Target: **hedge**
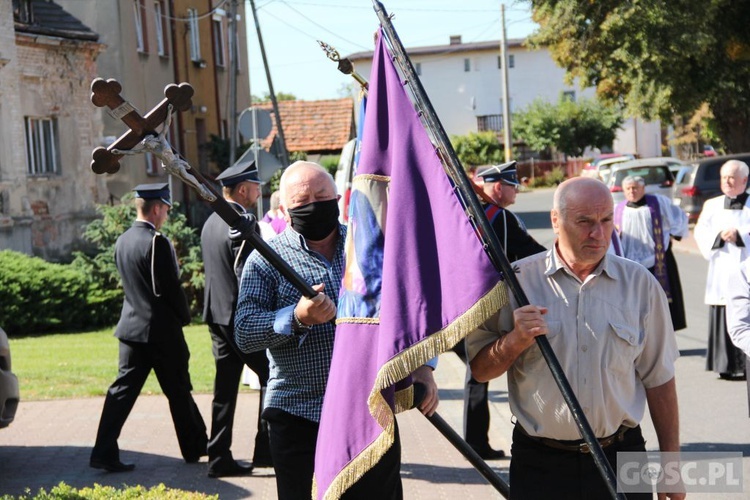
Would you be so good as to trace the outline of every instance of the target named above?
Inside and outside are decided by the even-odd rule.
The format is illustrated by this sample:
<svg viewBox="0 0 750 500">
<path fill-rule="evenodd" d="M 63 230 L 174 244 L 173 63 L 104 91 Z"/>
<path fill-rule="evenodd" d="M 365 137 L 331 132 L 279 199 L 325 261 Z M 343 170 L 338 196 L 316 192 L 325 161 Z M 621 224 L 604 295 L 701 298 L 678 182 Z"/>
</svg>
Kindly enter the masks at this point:
<svg viewBox="0 0 750 500">
<path fill-rule="evenodd" d="M 208 495 L 197 492 L 188 492 L 183 490 L 168 488 L 162 483 L 149 489 L 142 486 L 129 486 L 125 485 L 121 488 L 96 484 L 92 487 L 77 489 L 62 482 L 51 489 L 49 493 L 41 488 L 38 493 L 34 494 L 29 493 L 16 497 L 9 495 L 0 495 L 0 500 L 123 500 L 130 499 L 153 500 L 218 500 L 218 495 Z"/>
<path fill-rule="evenodd" d="M 39 258 L 8 250 L 0 251 L 0 325 L 9 335 L 30 334 L 52 331 L 62 331 L 100 326 L 111 322 L 113 302 L 105 299 L 109 294 L 96 288 L 82 271 L 71 266 L 46 262 Z"/>
</svg>

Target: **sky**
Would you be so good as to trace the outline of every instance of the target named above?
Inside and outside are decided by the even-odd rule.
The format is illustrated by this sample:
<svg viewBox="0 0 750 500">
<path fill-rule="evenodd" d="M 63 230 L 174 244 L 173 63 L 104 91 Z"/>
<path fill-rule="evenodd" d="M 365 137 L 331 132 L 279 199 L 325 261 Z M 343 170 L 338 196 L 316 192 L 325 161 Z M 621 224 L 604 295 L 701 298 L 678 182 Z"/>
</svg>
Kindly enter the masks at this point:
<svg viewBox="0 0 750 500">
<path fill-rule="evenodd" d="M 354 81 L 352 77 L 339 72 L 335 63 L 327 58 L 316 40 L 321 40 L 335 48 L 343 58 L 356 52 L 373 50 L 373 35 L 379 23 L 371 0 L 255 0 L 259 24 L 275 92 L 291 94 L 302 100 L 333 99 L 348 95 L 346 87 Z M 501 40 L 501 4 L 505 3 L 506 38 L 522 38 L 531 34 L 536 27 L 531 18 L 528 1 L 507 0 L 381 0 L 405 48 L 448 44 L 450 35 L 461 35 L 463 43 Z M 269 91 L 250 3 L 245 1 L 251 93 L 259 97 Z"/>
</svg>

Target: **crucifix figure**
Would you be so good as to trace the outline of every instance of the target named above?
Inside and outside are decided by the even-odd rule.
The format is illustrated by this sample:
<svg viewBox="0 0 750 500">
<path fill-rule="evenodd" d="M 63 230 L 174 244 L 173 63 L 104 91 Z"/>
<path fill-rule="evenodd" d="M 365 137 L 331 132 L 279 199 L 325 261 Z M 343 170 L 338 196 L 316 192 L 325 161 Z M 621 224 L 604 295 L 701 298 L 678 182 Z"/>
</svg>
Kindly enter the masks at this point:
<svg viewBox="0 0 750 500">
<path fill-rule="evenodd" d="M 110 149 L 111 153 L 118 155 L 133 155 L 148 152 L 159 158 L 162 162 L 162 166 L 171 174 L 181 179 L 187 184 L 193 187 L 207 201 L 215 201 L 216 196 L 207 189 L 194 175 L 190 173 L 191 167 L 188 162 L 179 157 L 172 148 L 167 139 L 166 134 L 171 124 L 173 105 L 168 103 L 167 111 L 167 116 L 161 132 L 157 135 L 147 135 L 135 146 L 128 150 L 122 150 L 115 148 Z"/>
</svg>

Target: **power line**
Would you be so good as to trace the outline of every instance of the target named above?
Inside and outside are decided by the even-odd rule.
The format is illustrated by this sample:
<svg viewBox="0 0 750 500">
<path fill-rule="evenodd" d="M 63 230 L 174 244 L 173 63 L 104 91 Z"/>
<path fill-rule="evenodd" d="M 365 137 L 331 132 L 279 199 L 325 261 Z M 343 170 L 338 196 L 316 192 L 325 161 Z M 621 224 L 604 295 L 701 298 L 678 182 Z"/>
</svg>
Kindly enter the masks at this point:
<svg viewBox="0 0 750 500">
<path fill-rule="evenodd" d="M 219 4 L 210 10 L 202 14 L 199 14 L 193 18 L 189 17 L 179 17 L 169 16 L 163 13 L 162 16 L 165 19 L 182 22 L 189 22 L 193 19 L 200 20 L 211 16 L 217 12 L 228 0 L 221 0 Z"/>
</svg>

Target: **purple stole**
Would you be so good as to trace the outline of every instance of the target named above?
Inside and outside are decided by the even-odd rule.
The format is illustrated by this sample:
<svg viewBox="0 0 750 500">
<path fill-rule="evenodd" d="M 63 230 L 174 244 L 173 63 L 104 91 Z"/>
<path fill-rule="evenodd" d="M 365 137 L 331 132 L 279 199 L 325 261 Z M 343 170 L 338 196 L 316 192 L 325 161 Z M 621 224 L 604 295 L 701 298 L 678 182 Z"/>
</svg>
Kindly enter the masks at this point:
<svg viewBox="0 0 750 500">
<path fill-rule="evenodd" d="M 663 238 L 663 227 L 661 214 L 657 197 L 646 194 L 644 197 L 651 215 L 652 227 L 652 236 L 655 243 L 655 263 L 652 272 L 665 292 L 669 302 L 673 302 L 668 277 L 665 254 L 667 249 L 664 247 Z M 621 234 L 622 216 L 626 205 L 626 201 L 622 201 L 615 206 L 614 221 L 616 230 Z"/>
</svg>

